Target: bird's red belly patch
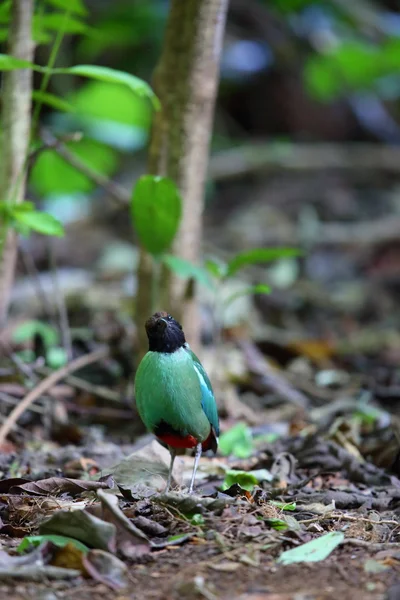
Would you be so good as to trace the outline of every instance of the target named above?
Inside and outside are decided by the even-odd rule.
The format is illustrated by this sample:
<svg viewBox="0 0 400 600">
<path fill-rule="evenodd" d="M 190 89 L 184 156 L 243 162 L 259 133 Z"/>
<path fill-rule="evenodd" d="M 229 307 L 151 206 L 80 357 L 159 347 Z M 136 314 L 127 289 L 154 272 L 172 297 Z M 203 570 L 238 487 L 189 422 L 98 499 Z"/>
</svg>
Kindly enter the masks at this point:
<svg viewBox="0 0 400 600">
<path fill-rule="evenodd" d="M 157 436 L 161 441 L 170 446 L 174 448 L 193 448 L 197 445 L 198 441 L 194 437 L 190 435 L 184 437 L 174 434 L 169 433 Z"/>
<path fill-rule="evenodd" d="M 166 433 L 157 436 L 159 440 L 170 446 L 174 448 L 194 448 L 199 443 L 197 439 L 190 435 L 184 436 L 185 437 L 172 433 Z M 207 439 L 202 442 L 202 448 L 204 452 L 212 447 L 213 434 L 213 430 L 211 430 L 209 435 Z"/>
</svg>

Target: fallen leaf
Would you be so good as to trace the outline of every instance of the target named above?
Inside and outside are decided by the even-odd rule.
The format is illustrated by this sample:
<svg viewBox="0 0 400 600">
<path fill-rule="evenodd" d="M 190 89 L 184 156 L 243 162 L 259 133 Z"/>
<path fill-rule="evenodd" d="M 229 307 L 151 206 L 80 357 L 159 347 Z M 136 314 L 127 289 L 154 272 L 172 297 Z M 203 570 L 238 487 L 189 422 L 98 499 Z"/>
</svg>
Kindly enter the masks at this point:
<svg viewBox="0 0 400 600">
<path fill-rule="evenodd" d="M 28 481 L 24 480 L 24 483 L 14 483 L 6 490 L 11 494 L 16 494 L 26 492 L 32 495 L 57 495 L 65 493 L 69 493 L 72 497 L 86 491 L 92 491 L 107 487 L 107 483 L 96 481 L 88 481 L 76 479 L 53 477 L 51 478 L 34 481 Z M 7 480 L 1 483 L 7 484 Z"/>
<path fill-rule="evenodd" d="M 41 582 L 46 579 L 69 579 L 79 577 L 80 571 L 73 569 L 61 569 L 48 564 L 52 558 L 55 547 L 51 542 L 44 542 L 32 551 L 21 556 L 13 556 L 4 551 L 0 550 L 0 580 L 6 580 L 10 579 L 39 581 Z"/>
<path fill-rule="evenodd" d="M 276 518 L 269 518 L 264 520 L 267 525 L 278 531 L 283 531 L 287 529 L 288 529 L 288 525 L 284 520 Z"/>
<path fill-rule="evenodd" d="M 277 562 L 286 565 L 301 562 L 318 562 L 327 558 L 337 546 L 343 542 L 344 538 L 344 534 L 341 532 L 330 532 L 315 539 L 290 550 L 283 552 L 278 558 Z"/>
<path fill-rule="evenodd" d="M 118 549 L 122 551 L 124 555 L 130 558 L 134 558 L 142 555 L 150 551 L 150 543 L 147 537 L 143 531 L 135 526 L 124 514 L 119 507 L 119 501 L 116 495 L 110 493 L 106 493 L 102 490 L 98 490 L 97 495 L 101 502 L 102 510 L 102 518 L 108 522 L 112 523 L 116 529 L 116 541 Z"/>
<path fill-rule="evenodd" d="M 57 567 L 64 568 L 76 569 L 80 571 L 85 575 L 85 570 L 83 566 L 83 558 L 87 552 L 83 552 L 79 549 L 72 543 L 67 543 L 65 546 L 60 548 L 55 552 L 51 562 L 52 565 Z"/>
<path fill-rule="evenodd" d="M 288 345 L 288 348 L 293 350 L 300 355 L 306 356 L 317 363 L 323 363 L 332 357 L 335 351 L 335 347 L 332 342 L 324 339 L 311 339 L 309 340 L 302 340 L 294 341 Z"/>
<path fill-rule="evenodd" d="M 89 547 L 115 552 L 116 548 L 116 528 L 114 524 L 106 522 L 90 514 L 84 510 L 71 511 L 61 510 L 54 514 L 51 518 L 40 525 L 39 530 L 39 534 L 56 534 L 71 537 L 81 542 Z"/>
<path fill-rule="evenodd" d="M 136 526 L 147 535 L 155 537 L 165 537 L 168 533 L 168 529 L 159 523 L 148 518 L 143 516 L 139 516 L 132 519 L 132 523 Z M 199 525 L 204 524 L 204 517 L 200 514 L 196 514 L 190 519 L 191 523 L 195 525 Z"/>
<path fill-rule="evenodd" d="M 232 498 L 224 494 L 218 494 L 217 497 L 205 497 L 194 495 L 190 495 L 173 492 L 153 496 L 152 500 L 157 503 L 164 505 L 169 505 L 180 510 L 179 511 L 185 514 L 190 514 L 194 512 L 200 513 L 206 510 L 211 511 L 222 511 L 227 505 L 232 504 L 238 505 L 241 503 L 236 498 Z"/>
<path fill-rule="evenodd" d="M 169 452 L 155 440 L 128 456 L 116 465 L 108 469 L 102 470 L 102 475 L 112 475 L 117 484 L 126 490 L 143 486 L 154 489 L 159 490 L 163 489 L 167 478 L 170 460 L 170 456 Z M 181 462 L 177 459 L 174 464 L 173 475 L 173 485 L 181 485 L 182 481 L 181 470 Z"/>
<path fill-rule="evenodd" d="M 15 486 L 16 485 L 28 483 L 31 481 L 25 478 L 10 478 L 0 481 L 0 493 L 8 493 L 11 487 Z"/>
<path fill-rule="evenodd" d="M 172 536 L 169 537 L 164 541 L 160 543 L 156 544 L 152 544 L 153 549 L 161 549 L 170 546 L 176 546 L 181 545 L 190 539 L 194 537 L 195 533 L 188 533 L 186 534 L 179 534 Z"/>
<path fill-rule="evenodd" d="M 105 551 L 95 549 L 97 550 L 91 550 L 87 555 L 83 557 L 83 565 L 87 573 L 94 579 L 106 585 L 115 591 L 127 587 L 129 583 L 128 576 L 128 566 L 115 556 Z"/>
<path fill-rule="evenodd" d="M 270 504 L 281 510 L 290 511 L 295 511 L 296 509 L 296 502 L 288 503 L 270 500 L 269 503 Z"/>
<path fill-rule="evenodd" d="M 20 554 L 37 546 L 44 542 L 50 542 L 57 546 L 61 548 L 65 546 L 70 543 L 74 545 L 78 549 L 82 552 L 88 552 L 89 548 L 77 540 L 69 537 L 57 535 L 38 535 L 36 536 L 29 536 L 24 538 L 19 545 L 16 550 Z"/>
</svg>

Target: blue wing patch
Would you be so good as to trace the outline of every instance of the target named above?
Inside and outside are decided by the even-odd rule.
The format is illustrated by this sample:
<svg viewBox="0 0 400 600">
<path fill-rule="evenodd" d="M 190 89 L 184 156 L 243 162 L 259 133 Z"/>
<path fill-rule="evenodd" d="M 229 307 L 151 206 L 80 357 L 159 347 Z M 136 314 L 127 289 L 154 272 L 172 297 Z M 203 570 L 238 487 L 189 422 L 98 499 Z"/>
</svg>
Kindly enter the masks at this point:
<svg viewBox="0 0 400 600">
<path fill-rule="evenodd" d="M 187 343 L 186 348 L 190 355 L 193 361 L 194 367 L 199 378 L 202 397 L 201 402 L 203 410 L 207 417 L 215 432 L 216 437 L 218 438 L 220 432 L 219 425 L 219 420 L 216 402 L 211 383 L 199 359 L 191 350 Z"/>
</svg>

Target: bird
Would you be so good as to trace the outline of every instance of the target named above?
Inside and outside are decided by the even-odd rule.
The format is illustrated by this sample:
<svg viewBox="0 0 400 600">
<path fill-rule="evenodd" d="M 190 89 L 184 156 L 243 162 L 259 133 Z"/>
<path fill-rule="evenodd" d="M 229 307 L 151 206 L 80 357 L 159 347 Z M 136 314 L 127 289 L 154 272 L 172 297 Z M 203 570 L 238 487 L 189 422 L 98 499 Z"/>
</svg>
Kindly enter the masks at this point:
<svg viewBox="0 0 400 600">
<path fill-rule="evenodd" d="M 203 366 L 186 341 L 182 327 L 167 311 L 155 312 L 146 322 L 145 327 L 149 344 L 148 351 L 142 359 L 137 369 L 134 386 L 137 410 L 147 429 L 154 434 L 160 442 L 168 447 L 171 457 L 165 493 L 169 491 L 171 484 L 173 467 L 177 449 L 184 448 L 195 448 L 195 460 L 188 494 L 192 494 L 199 461 L 203 451 L 212 450 L 215 454 L 218 446 L 219 422 L 217 406 L 211 383 Z"/>
</svg>

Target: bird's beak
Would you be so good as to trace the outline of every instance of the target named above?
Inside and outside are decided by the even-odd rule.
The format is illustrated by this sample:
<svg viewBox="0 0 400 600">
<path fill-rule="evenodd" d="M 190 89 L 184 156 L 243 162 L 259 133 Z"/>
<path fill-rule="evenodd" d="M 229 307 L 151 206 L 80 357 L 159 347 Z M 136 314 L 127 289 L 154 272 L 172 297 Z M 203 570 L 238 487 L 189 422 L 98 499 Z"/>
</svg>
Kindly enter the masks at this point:
<svg viewBox="0 0 400 600">
<path fill-rule="evenodd" d="M 164 318 L 160 318 L 159 321 L 160 322 L 164 323 L 163 324 L 163 328 L 165 331 L 166 327 L 167 329 L 168 323 Z"/>
</svg>

